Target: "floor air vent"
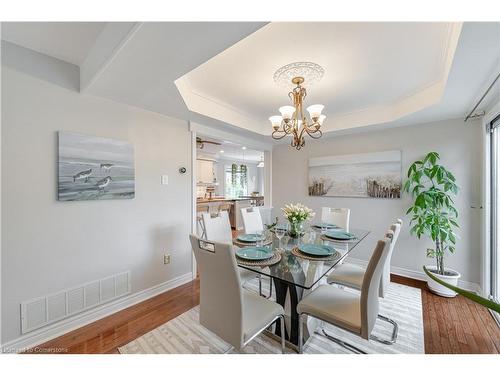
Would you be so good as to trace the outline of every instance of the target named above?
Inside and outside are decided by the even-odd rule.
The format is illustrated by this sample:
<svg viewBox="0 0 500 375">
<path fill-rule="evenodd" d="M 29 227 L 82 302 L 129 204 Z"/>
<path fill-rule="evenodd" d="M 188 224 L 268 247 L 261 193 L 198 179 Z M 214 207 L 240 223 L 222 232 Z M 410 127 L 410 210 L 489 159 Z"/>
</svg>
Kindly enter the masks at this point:
<svg viewBox="0 0 500 375">
<path fill-rule="evenodd" d="M 106 303 L 110 301 L 130 293 L 131 289 L 130 276 L 130 271 L 118 274 L 52 294 L 27 301 L 21 303 L 21 326 L 22 334 L 24 334 L 89 309 Z"/>
</svg>

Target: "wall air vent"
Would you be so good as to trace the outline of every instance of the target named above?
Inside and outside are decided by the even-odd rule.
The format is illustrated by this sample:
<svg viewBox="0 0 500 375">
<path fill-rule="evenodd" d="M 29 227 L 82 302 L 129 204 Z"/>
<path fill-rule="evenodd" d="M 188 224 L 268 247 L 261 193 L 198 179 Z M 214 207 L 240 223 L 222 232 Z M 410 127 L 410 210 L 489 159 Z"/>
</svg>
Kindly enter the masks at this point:
<svg viewBox="0 0 500 375">
<path fill-rule="evenodd" d="M 22 302 L 21 305 L 21 332 L 24 334 L 82 312 L 91 308 L 101 305 L 130 293 L 131 291 L 131 284 L 130 271 L 107 277 L 45 296 Z"/>
</svg>

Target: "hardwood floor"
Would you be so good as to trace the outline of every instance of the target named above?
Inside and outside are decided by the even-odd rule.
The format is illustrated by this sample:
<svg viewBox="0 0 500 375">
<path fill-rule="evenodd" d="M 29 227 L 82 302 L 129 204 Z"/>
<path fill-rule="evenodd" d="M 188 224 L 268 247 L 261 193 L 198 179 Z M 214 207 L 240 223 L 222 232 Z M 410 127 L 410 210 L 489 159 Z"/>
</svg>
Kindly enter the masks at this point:
<svg viewBox="0 0 500 375">
<path fill-rule="evenodd" d="M 65 353 L 118 353 L 117 348 L 137 338 L 147 332 L 163 324 L 199 304 L 199 281 L 196 280 L 114 314 L 38 346 L 42 350 L 52 348 L 62 348 Z M 431 293 L 426 289 L 425 282 L 406 278 L 399 276 L 391 275 L 391 281 L 422 289 L 422 299 L 424 330 L 425 352 L 430 354 L 447 353 L 500 353 L 500 330 L 491 316 L 486 309 L 460 296 L 450 299 L 437 296 Z"/>
<path fill-rule="evenodd" d="M 63 348 L 62 353 L 86 353 L 90 354 L 99 353 L 118 353 L 117 348 L 137 338 L 155 328 L 191 309 L 199 304 L 199 283 L 198 279 L 159 295 L 73 331 L 39 346 L 43 350 L 49 348 Z"/>
<path fill-rule="evenodd" d="M 435 295 L 428 290 L 424 281 L 411 279 L 391 274 L 391 281 L 422 289 L 422 302 L 424 330 L 425 353 L 430 354 L 477 354 L 481 353 L 488 354 L 500 354 L 500 329 L 487 309 L 461 296 L 453 298 L 446 298 Z"/>
</svg>

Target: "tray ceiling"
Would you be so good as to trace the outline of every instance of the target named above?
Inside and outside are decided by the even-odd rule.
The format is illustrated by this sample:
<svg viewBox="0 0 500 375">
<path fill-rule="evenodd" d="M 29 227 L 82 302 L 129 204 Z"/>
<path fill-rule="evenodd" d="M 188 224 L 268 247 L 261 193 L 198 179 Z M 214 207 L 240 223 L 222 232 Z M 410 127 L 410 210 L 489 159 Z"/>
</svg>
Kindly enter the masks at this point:
<svg viewBox="0 0 500 375">
<path fill-rule="evenodd" d="M 446 84 L 462 25 L 455 23 L 270 23 L 179 78 L 175 83 L 189 110 L 262 134 L 270 134 L 271 130 L 268 117 L 277 113 L 278 106 L 289 104 L 286 90 L 277 86 L 273 80 L 273 74 L 280 67 L 294 61 L 311 61 L 319 64 L 326 70 L 322 81 L 309 88 L 305 104 L 324 103 L 327 117 L 323 128 L 326 132 L 392 121 L 440 102 Z"/>
</svg>

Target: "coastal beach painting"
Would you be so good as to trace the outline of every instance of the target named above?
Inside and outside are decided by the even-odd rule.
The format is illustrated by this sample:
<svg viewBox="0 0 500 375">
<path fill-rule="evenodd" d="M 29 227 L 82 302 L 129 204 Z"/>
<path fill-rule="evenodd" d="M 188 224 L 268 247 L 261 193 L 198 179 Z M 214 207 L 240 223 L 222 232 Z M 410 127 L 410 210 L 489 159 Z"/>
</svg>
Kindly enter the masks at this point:
<svg viewBox="0 0 500 375">
<path fill-rule="evenodd" d="M 313 158 L 309 159 L 309 196 L 354 197 L 391 198 L 401 198 L 402 178 L 401 150 L 389 151 Z"/>
<path fill-rule="evenodd" d="M 66 132 L 58 132 L 58 201 L 67 201 L 99 200 L 114 199 L 129 199 L 134 198 L 135 190 L 134 152 L 132 144 L 124 141 Z"/>
</svg>

